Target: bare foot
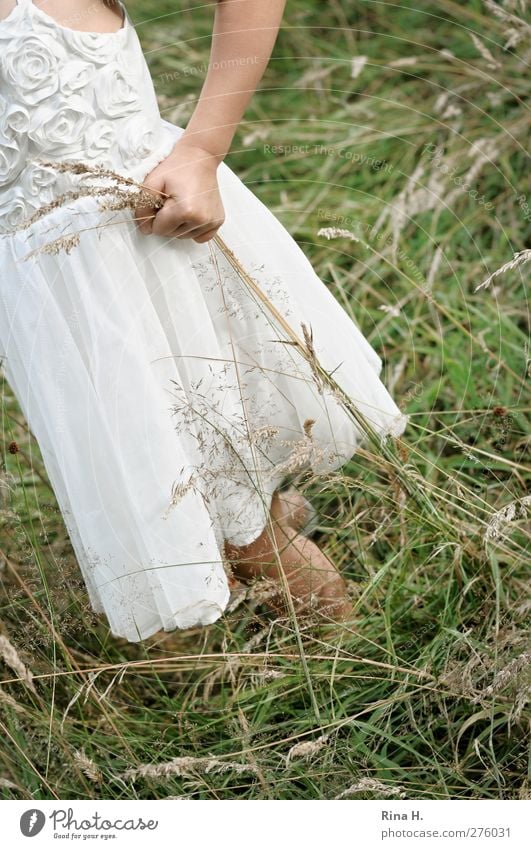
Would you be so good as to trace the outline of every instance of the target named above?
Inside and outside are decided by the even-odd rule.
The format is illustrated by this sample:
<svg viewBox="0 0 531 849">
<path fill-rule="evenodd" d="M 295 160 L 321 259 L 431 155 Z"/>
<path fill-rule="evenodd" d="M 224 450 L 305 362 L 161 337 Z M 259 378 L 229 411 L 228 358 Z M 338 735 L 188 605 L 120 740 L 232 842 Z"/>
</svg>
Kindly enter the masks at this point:
<svg viewBox="0 0 531 849">
<path fill-rule="evenodd" d="M 278 491 L 276 505 L 278 519 L 284 519 L 287 524 L 300 533 L 308 536 L 317 522 L 318 516 L 316 509 L 313 506 L 293 485 L 286 490 Z"/>
<path fill-rule="evenodd" d="M 227 556 L 237 577 L 247 579 L 264 576 L 274 580 L 279 586 L 279 593 L 267 602 L 276 612 L 285 614 L 287 610 L 282 572 L 285 576 L 296 612 L 300 614 L 317 611 L 334 621 L 343 621 L 352 615 L 352 604 L 348 595 L 346 584 L 335 565 L 318 547 L 313 541 L 298 533 L 287 521 L 285 507 L 275 491 L 271 506 L 272 533 L 268 526 L 257 539 L 245 546 L 235 546 L 226 541 L 225 546 Z"/>
</svg>

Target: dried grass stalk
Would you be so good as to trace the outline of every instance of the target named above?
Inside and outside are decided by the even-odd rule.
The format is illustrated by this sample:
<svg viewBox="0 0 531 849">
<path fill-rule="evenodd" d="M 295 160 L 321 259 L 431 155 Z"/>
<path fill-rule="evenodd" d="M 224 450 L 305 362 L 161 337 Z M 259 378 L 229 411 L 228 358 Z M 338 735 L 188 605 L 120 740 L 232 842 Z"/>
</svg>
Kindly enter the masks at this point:
<svg viewBox="0 0 531 849">
<path fill-rule="evenodd" d="M 0 685 L 0 705 L 4 705 L 10 708 L 17 713 L 24 713 L 25 711 L 24 706 L 20 703 L 15 700 L 9 693 L 5 692 Z"/>
<path fill-rule="evenodd" d="M 505 506 L 491 516 L 485 532 L 485 541 L 497 540 L 506 536 L 506 530 L 510 523 L 520 518 L 525 518 L 530 507 L 531 509 L 531 495 L 514 501 Z"/>
<path fill-rule="evenodd" d="M 391 786 L 383 783 L 371 777 L 363 777 L 357 783 L 352 785 L 334 799 L 342 799 L 360 793 L 371 793 L 376 794 L 381 798 L 394 797 L 407 798 L 405 789 L 402 785 Z"/>
<path fill-rule="evenodd" d="M 520 679 L 523 673 L 529 679 L 531 672 L 531 652 L 529 651 L 521 654 L 512 660 L 502 669 L 496 674 L 491 684 L 472 700 L 477 703 L 507 689 L 510 685 L 517 686 Z"/>
<path fill-rule="evenodd" d="M 527 249 L 515 253 L 513 259 L 504 265 L 486 278 L 482 283 L 475 287 L 474 292 L 488 287 L 493 280 L 506 272 L 522 266 L 531 260 L 531 249 Z"/>
<path fill-rule="evenodd" d="M 214 757 L 197 757 L 185 756 L 175 758 L 168 762 L 156 764 L 147 764 L 126 770 L 119 776 L 126 781 L 144 777 L 150 778 L 175 776 L 180 777 L 195 777 L 199 775 L 214 774 L 233 772 L 237 774 L 246 773 L 252 773 L 257 774 L 257 768 L 252 765 L 220 760 Z"/>
<path fill-rule="evenodd" d="M 0 655 L 4 661 L 4 663 L 12 669 L 33 693 L 37 694 L 33 680 L 33 674 L 25 665 L 19 656 L 15 648 L 6 635 L 1 634 L 0 637 Z"/>
<path fill-rule="evenodd" d="M 286 763 L 287 765 L 294 760 L 301 760 L 299 759 L 309 760 L 321 751 L 327 743 L 329 738 L 327 735 L 323 735 L 312 741 L 304 741 L 291 747 L 286 757 Z"/>
<path fill-rule="evenodd" d="M 79 751 L 75 751 L 74 756 L 75 761 L 89 779 L 95 783 L 101 783 L 103 779 L 102 773 L 93 760 L 90 759 L 85 753 L 84 748 Z"/>
</svg>

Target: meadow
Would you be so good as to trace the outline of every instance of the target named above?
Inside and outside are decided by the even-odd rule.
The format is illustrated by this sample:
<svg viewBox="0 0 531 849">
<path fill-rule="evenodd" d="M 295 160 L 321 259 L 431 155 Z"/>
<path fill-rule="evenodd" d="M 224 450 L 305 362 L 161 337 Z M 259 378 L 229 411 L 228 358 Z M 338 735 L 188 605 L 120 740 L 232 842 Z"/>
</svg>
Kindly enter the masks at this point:
<svg viewBox="0 0 531 849">
<path fill-rule="evenodd" d="M 290 0 L 271 63 L 238 131 L 227 163 L 277 216 L 307 254 L 319 275 L 384 359 L 383 379 L 411 423 L 390 454 L 368 444 L 334 474 L 296 480 L 319 512 L 315 538 L 341 568 L 355 603 L 355 621 L 337 631 L 320 621 L 305 623 L 268 613 L 260 584 L 239 588 L 227 613 L 209 628 L 159 634 L 138 645 L 113 637 L 102 617 L 93 613 L 38 447 L 7 384 L 2 378 L 0 505 L 0 791 L 5 799 L 529 799 L 531 795 L 529 748 L 530 647 L 529 642 L 529 381 L 530 371 L 526 277 L 531 218 L 528 176 L 530 27 L 521 0 L 414 3 Z M 167 0 L 131 0 L 127 4 L 144 48 L 164 118 L 183 127 L 189 118 L 208 63 L 213 4 Z"/>
</svg>

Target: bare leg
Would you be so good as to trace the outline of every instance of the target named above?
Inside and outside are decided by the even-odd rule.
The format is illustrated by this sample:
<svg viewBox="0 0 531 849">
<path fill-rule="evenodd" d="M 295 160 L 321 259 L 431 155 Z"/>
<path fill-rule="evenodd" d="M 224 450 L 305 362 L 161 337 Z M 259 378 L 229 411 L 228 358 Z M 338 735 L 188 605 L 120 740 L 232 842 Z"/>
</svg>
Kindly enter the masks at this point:
<svg viewBox="0 0 531 849">
<path fill-rule="evenodd" d="M 301 613 L 311 610 L 319 610 L 332 619 L 342 621 L 353 613 L 345 582 L 332 562 L 312 540 L 298 533 L 289 523 L 285 508 L 276 491 L 273 496 L 270 513 L 273 526 L 273 537 L 268 526 L 258 538 L 247 546 L 235 546 L 225 541 L 225 551 L 237 577 L 247 579 L 262 576 L 268 577 L 282 585 L 280 563 L 286 577 L 296 610 Z M 285 612 L 287 607 L 281 590 L 269 603 L 277 612 Z"/>
</svg>

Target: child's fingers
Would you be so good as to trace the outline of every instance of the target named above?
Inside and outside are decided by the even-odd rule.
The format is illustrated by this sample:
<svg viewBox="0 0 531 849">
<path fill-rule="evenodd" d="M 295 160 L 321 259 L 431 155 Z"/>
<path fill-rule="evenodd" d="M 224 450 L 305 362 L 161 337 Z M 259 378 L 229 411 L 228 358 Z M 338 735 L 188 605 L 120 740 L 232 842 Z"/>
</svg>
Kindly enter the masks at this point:
<svg viewBox="0 0 531 849">
<path fill-rule="evenodd" d="M 210 229 L 213 224 L 210 211 L 200 209 L 185 201 L 180 201 L 171 197 L 157 213 L 153 225 L 151 232 L 156 235 L 186 237 L 186 235 L 195 231 L 203 231 L 207 225 Z"/>
<path fill-rule="evenodd" d="M 145 234 L 151 233 L 154 219 L 156 212 L 156 208 L 140 207 L 134 210 L 134 217 L 140 231 Z"/>
<path fill-rule="evenodd" d="M 214 236 L 224 221 L 222 220 L 217 221 L 213 220 L 201 227 L 196 228 L 189 233 L 188 237 L 199 243 L 205 242 Z"/>
<path fill-rule="evenodd" d="M 155 217 L 158 208 L 148 205 L 137 207 L 134 212 L 134 216 L 141 233 L 148 234 L 152 232 Z M 165 182 L 162 176 L 158 177 L 155 171 L 142 182 L 145 188 L 153 190 L 155 194 L 164 193 Z"/>
<path fill-rule="evenodd" d="M 217 234 L 219 227 L 216 227 L 197 237 L 192 237 L 195 242 L 200 244 L 208 241 L 214 237 Z"/>
<path fill-rule="evenodd" d="M 207 241 L 203 238 L 206 234 L 210 234 L 214 235 L 222 224 L 224 219 L 220 219 L 218 220 L 210 220 L 200 226 L 195 226 L 190 222 L 186 222 L 174 230 L 170 235 L 173 237 L 184 239 L 188 238 L 197 241 Z"/>
<path fill-rule="evenodd" d="M 170 236 L 176 238 L 190 238 L 192 233 L 198 228 L 191 222 L 186 221 L 181 224 L 168 234 Z"/>
<path fill-rule="evenodd" d="M 174 198 L 169 198 L 161 209 L 159 209 L 153 222 L 151 232 L 155 235 L 169 236 L 178 228 L 186 224 L 189 226 L 197 226 L 193 221 L 188 221 L 189 216 L 188 211 L 183 204 L 178 201 Z"/>
</svg>

